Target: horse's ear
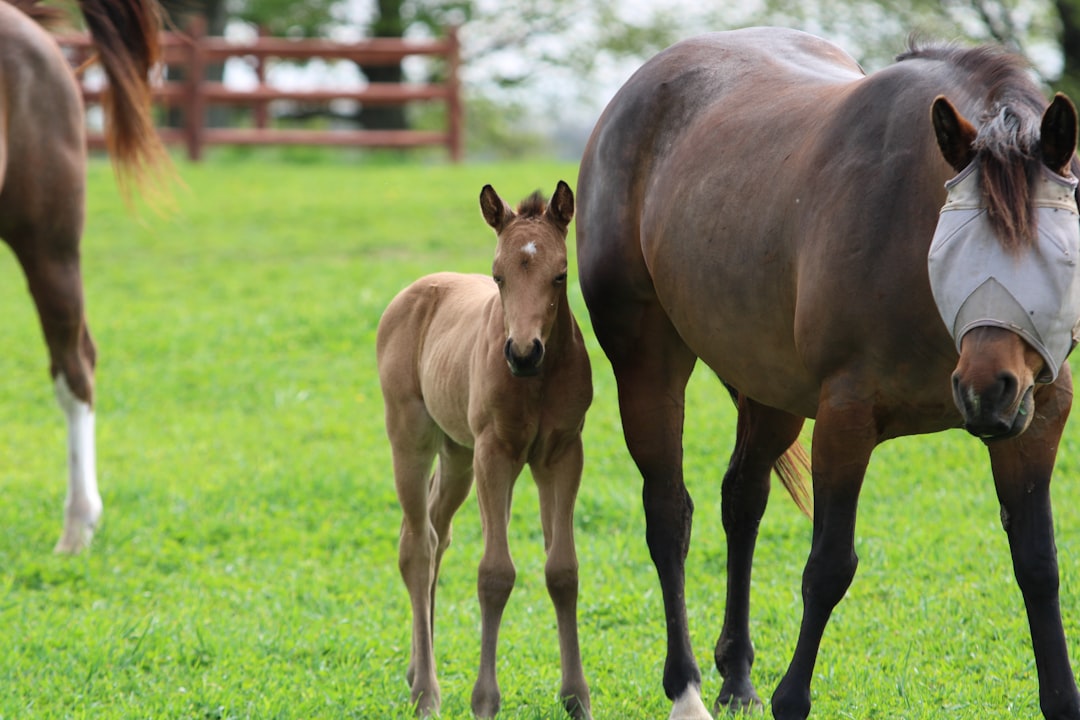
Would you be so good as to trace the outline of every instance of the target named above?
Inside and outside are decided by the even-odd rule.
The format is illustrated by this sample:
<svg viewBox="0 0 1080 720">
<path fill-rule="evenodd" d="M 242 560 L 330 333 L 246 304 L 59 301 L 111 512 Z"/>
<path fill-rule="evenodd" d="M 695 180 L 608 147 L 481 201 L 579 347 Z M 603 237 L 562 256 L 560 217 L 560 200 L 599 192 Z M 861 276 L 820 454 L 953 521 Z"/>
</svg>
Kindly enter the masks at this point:
<svg viewBox="0 0 1080 720">
<path fill-rule="evenodd" d="M 931 110 L 931 117 L 938 144 L 946 161 L 958 172 L 967 167 L 976 155 L 972 145 L 978 133 L 974 126 L 962 116 L 944 96 L 939 96 L 934 100 Z"/>
<path fill-rule="evenodd" d="M 512 209 L 506 204 L 496 192 L 491 185 L 485 185 L 480 194 L 480 206 L 485 221 L 494 229 L 497 234 L 501 232 L 514 216 Z"/>
<path fill-rule="evenodd" d="M 1052 170 L 1060 174 L 1066 174 L 1076 148 L 1078 127 L 1077 111 L 1071 100 L 1062 93 L 1057 93 L 1042 118 L 1041 131 L 1041 149 L 1043 162 Z"/>
<path fill-rule="evenodd" d="M 546 210 L 546 214 L 552 221 L 565 230 L 573 218 L 574 212 L 574 195 L 566 182 L 560 180 Z"/>
</svg>

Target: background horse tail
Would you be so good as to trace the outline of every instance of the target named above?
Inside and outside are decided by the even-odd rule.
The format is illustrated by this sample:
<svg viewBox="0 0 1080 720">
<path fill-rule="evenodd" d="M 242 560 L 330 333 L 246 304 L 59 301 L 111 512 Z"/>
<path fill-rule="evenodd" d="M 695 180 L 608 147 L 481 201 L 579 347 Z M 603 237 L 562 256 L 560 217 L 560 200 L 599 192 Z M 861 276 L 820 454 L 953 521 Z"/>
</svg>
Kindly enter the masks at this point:
<svg viewBox="0 0 1080 720">
<path fill-rule="evenodd" d="M 168 158 L 152 121 L 150 74 L 153 67 L 160 59 L 159 32 L 162 26 L 160 10 L 155 0 L 77 0 L 109 82 L 104 102 L 107 147 L 122 184 L 131 176 L 137 181 L 146 179 Z"/>
<path fill-rule="evenodd" d="M 811 461 L 800 441 L 796 440 L 774 464 L 773 468 L 782 484 L 787 491 L 798 508 L 808 517 L 813 518 L 813 501 L 811 489 L 807 483 L 807 478 L 811 476 Z M 739 393 L 733 386 L 722 380 L 721 381 L 737 408 L 739 404 Z"/>
</svg>

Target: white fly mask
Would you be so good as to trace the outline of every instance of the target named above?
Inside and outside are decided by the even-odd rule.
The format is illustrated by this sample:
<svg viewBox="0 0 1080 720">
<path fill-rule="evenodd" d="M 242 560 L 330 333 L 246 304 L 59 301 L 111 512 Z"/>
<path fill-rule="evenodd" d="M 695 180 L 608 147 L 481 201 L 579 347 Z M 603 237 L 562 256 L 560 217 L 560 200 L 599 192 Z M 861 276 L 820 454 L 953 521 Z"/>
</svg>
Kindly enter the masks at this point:
<svg viewBox="0 0 1080 720">
<path fill-rule="evenodd" d="M 935 303 L 960 352 L 962 337 L 974 327 L 995 326 L 1015 332 L 1043 356 L 1046 366 L 1036 382 L 1053 382 L 1075 342 L 1074 335 L 1080 315 L 1080 276 L 1077 265 L 1080 254 L 1080 222 L 1075 195 L 1078 179 L 1059 176 L 1043 166 L 1032 191 L 1037 223 L 1037 235 L 1031 247 L 1019 252 L 1009 252 L 998 240 L 991 225 L 974 163 L 946 184 L 947 195 L 929 252 L 929 277 Z"/>
</svg>

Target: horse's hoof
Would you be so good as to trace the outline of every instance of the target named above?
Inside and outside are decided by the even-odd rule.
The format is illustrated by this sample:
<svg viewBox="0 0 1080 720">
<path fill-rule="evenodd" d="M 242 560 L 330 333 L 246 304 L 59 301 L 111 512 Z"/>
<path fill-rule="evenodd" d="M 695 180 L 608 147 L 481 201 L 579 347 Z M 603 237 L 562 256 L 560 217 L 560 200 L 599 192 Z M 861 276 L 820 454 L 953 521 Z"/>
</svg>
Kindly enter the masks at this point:
<svg viewBox="0 0 1080 720">
<path fill-rule="evenodd" d="M 92 523 L 75 519 L 67 519 L 64 529 L 61 537 L 54 548 L 55 554 L 77 554 L 86 549 L 90 546 L 97 523 L 97 519 Z"/>
<path fill-rule="evenodd" d="M 676 698 L 668 720 L 713 720 L 711 716 L 701 699 L 700 690 L 696 685 L 689 685 L 680 697 Z"/>
<path fill-rule="evenodd" d="M 716 701 L 713 710 L 717 717 L 727 714 L 732 715 L 759 715 L 764 713 L 764 704 L 749 681 L 737 688 L 728 688 L 726 682 Z"/>
</svg>

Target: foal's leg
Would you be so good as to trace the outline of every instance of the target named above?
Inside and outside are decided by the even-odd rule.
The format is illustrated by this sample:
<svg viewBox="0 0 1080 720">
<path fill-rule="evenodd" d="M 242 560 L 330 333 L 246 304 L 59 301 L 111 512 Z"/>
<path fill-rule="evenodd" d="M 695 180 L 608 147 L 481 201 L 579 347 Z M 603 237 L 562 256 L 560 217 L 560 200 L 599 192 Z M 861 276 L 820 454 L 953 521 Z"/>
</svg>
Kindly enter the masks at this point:
<svg viewBox="0 0 1080 720">
<path fill-rule="evenodd" d="M 58 218 L 58 225 L 67 225 L 67 230 L 57 236 L 11 237 L 11 244 L 23 268 L 39 317 L 50 358 L 50 370 L 58 403 L 65 415 L 67 426 L 68 487 L 65 503 L 65 521 L 62 535 L 55 548 L 59 553 L 76 553 L 88 546 L 102 514 L 103 505 L 97 484 L 95 450 L 95 425 L 93 403 L 93 380 L 96 352 L 85 317 L 82 281 L 78 248 L 78 222 L 73 217 L 66 223 Z"/>
<path fill-rule="evenodd" d="M 770 477 L 774 464 L 797 439 L 803 423 L 803 418 L 763 406 L 741 395 L 738 401 L 739 411 L 736 444 L 723 483 L 722 519 L 727 539 L 727 594 L 723 629 L 717 642 L 714 655 L 717 669 L 724 680 L 714 710 L 718 714 L 727 709 L 735 711 L 759 708 L 763 705 L 749 677 L 754 655 L 749 628 L 750 591 L 752 563 L 760 520 L 764 512 L 770 489 Z"/>
<path fill-rule="evenodd" d="M 1050 495 L 1051 474 L 1060 437 L 1068 415 L 1072 398 L 1071 381 L 1066 367 L 1055 384 L 1041 389 L 1036 400 L 1037 413 L 1028 430 L 1018 438 L 987 442 L 1001 509 L 1002 524 L 1008 536 L 1016 579 L 1023 595 L 1028 616 L 1039 681 L 1040 706 L 1047 720 L 1080 720 L 1080 698 L 1069 659 L 1059 604 L 1059 580 Z"/>
<path fill-rule="evenodd" d="M 494 437 L 477 438 L 474 459 L 477 495 L 481 515 L 484 549 L 478 572 L 478 596 L 481 609 L 481 655 L 478 677 L 473 690 L 471 704 L 474 714 L 479 718 L 492 718 L 500 708 L 501 696 L 496 677 L 496 653 L 499 628 L 504 609 L 515 583 L 516 573 L 509 550 L 507 534 L 513 485 L 524 464 L 506 456 L 502 443 Z"/>
<path fill-rule="evenodd" d="M 443 555 L 452 542 L 452 519 L 469 494 L 473 481 L 472 449 L 458 445 L 450 440 L 444 439 L 436 469 L 431 481 L 429 504 L 429 516 L 437 538 L 437 543 L 431 587 L 431 626 L 434 630 L 435 602 L 437 583 Z"/>
<path fill-rule="evenodd" d="M 772 710 L 776 720 L 804 720 L 810 712 L 810 686 L 821 638 L 832 611 L 848 589 L 856 571 L 858 560 L 854 548 L 854 534 L 858 499 L 867 464 L 877 441 L 877 432 L 872 405 L 866 403 L 831 397 L 827 388 L 823 394 L 814 428 L 812 452 L 814 507 L 812 548 L 803 573 L 802 592 L 804 608 L 800 631 L 792 661 L 772 698 Z"/>
<path fill-rule="evenodd" d="M 576 719 L 590 718 L 590 699 L 581 661 L 577 625 L 578 569 L 573 530 L 573 514 L 583 466 L 583 454 L 580 436 L 576 436 L 560 456 L 549 461 L 532 465 L 532 473 L 538 487 L 541 515 L 547 558 L 545 569 L 546 584 L 556 612 L 562 673 L 560 695 L 569 714 Z"/>
<path fill-rule="evenodd" d="M 697 360 L 667 319 L 658 303 L 639 304 L 635 316 L 627 302 L 601 323 L 597 316 L 610 311 L 608 306 L 592 305 L 594 327 L 612 366 L 617 381 L 620 411 L 626 444 L 643 478 L 643 502 L 646 520 L 646 540 L 659 577 L 665 609 L 667 645 L 663 684 L 666 695 L 674 702 L 670 720 L 696 720 L 710 717 L 701 699 L 701 674 L 692 651 L 685 605 L 685 560 L 689 547 L 694 505 L 684 483 L 682 442 L 685 388 Z"/>
<path fill-rule="evenodd" d="M 409 593 L 412 612 L 412 642 L 407 677 L 411 690 L 411 701 L 415 704 L 418 716 L 437 713 L 440 705 L 440 694 L 433 651 L 432 604 L 438 537 L 429 517 L 429 473 L 436 450 L 438 430 L 419 400 L 399 400 L 384 390 L 386 405 L 386 424 L 392 450 L 395 486 L 403 514 L 399 545 L 399 569 Z"/>
</svg>

